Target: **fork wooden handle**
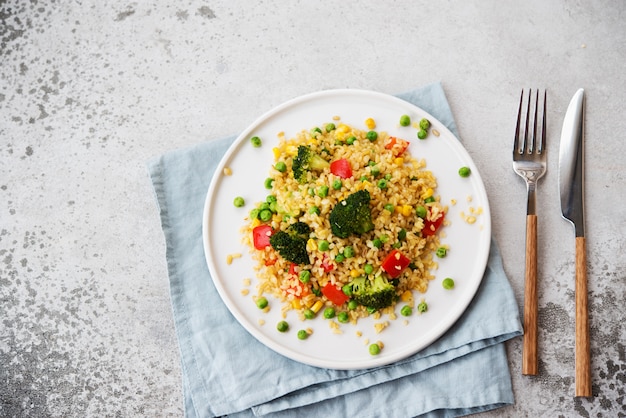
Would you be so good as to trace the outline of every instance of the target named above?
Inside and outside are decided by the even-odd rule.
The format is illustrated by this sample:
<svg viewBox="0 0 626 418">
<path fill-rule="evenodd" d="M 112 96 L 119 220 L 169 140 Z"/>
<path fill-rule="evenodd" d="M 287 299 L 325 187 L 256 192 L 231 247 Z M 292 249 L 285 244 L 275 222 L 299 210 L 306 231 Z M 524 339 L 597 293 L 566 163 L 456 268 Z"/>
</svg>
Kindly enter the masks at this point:
<svg viewBox="0 0 626 418">
<path fill-rule="evenodd" d="M 590 346 L 588 316 L 587 293 L 586 260 L 586 242 L 584 237 L 576 237 L 575 286 L 575 298 L 576 302 L 575 306 L 576 320 L 575 330 L 576 334 L 575 343 L 575 396 L 580 397 L 592 397 L 591 379 Z"/>
<path fill-rule="evenodd" d="M 538 305 L 537 288 L 537 216 L 533 214 L 527 215 L 526 224 L 525 279 L 524 308 L 524 317 L 523 321 L 524 325 L 522 366 L 522 373 L 525 375 L 536 375 L 538 372 L 538 353 L 537 330 Z"/>
</svg>

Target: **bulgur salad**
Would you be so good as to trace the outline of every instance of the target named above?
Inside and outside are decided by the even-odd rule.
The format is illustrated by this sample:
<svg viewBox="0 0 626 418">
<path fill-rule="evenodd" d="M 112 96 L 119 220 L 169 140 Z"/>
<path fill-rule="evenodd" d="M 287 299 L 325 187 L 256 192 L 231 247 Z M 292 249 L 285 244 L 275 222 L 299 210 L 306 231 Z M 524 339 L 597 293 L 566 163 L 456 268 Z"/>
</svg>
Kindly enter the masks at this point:
<svg viewBox="0 0 626 418">
<path fill-rule="evenodd" d="M 274 162 L 265 181 L 268 197 L 251 209 L 242 232 L 243 241 L 251 250 L 259 283 L 256 301 L 262 310 L 267 304 L 267 294 L 283 302 L 282 311 L 296 310 L 303 321 L 319 315 L 345 323 L 357 323 L 358 319 L 372 315 L 394 315 L 397 302 L 403 304 L 401 315 L 408 315 L 415 307 L 415 294 L 425 294 L 437 266 L 436 257 L 445 257 L 446 247 L 440 244 L 438 232 L 445 223 L 446 209 L 437 194 L 437 179 L 426 167 L 426 162 L 411 155 L 408 140 L 376 130 L 374 119 L 366 119 L 364 129 L 346 124 L 337 116 L 333 120 L 300 132 L 293 138 L 280 137 L 277 145 L 273 148 Z M 419 135 L 414 140 L 426 139 L 429 134 L 430 122 L 424 118 L 415 123 Z M 262 140 L 255 136 L 250 139 L 252 146 L 262 146 Z M 408 115 L 401 115 L 400 124 L 411 123 Z M 419 308 L 422 313 L 427 309 L 423 302 Z M 282 322 L 278 330 L 287 328 Z"/>
</svg>

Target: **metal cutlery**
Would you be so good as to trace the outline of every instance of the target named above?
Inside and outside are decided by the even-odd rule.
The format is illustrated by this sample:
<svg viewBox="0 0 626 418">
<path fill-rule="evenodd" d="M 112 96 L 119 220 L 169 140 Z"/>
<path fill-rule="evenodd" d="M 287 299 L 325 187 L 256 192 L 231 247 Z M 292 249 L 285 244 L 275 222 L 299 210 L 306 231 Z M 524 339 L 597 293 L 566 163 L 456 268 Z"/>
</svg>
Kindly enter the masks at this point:
<svg viewBox="0 0 626 418">
<path fill-rule="evenodd" d="M 513 167 L 515 172 L 525 180 L 527 189 L 526 243 L 525 248 L 525 281 L 523 354 L 522 361 L 522 373 L 526 375 L 536 375 L 538 371 L 537 326 L 538 305 L 537 296 L 537 231 L 536 192 L 538 180 L 546 173 L 546 102 L 547 94 L 544 90 L 541 106 L 539 90 L 536 90 L 533 104 L 532 89 L 529 89 L 525 115 L 523 119 L 524 90 L 521 91 L 513 151 Z M 543 107 L 540 115 L 539 107 Z"/>
<path fill-rule="evenodd" d="M 587 397 L 592 396 L 591 379 L 589 326 L 588 321 L 586 261 L 586 247 L 584 221 L 584 89 L 579 89 L 571 100 L 564 119 L 560 143 L 559 160 L 559 187 L 563 217 L 574 225 L 576 242 L 575 247 L 575 315 L 576 319 L 575 360 L 575 396 Z"/>
</svg>

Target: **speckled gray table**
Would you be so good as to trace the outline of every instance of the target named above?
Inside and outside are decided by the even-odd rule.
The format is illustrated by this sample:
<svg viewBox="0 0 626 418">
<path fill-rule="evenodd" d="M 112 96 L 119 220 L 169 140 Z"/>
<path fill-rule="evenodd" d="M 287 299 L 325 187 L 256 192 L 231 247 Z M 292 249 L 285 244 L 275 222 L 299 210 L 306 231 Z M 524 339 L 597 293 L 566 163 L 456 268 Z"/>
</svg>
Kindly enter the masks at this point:
<svg viewBox="0 0 626 418">
<path fill-rule="evenodd" d="M 167 151 L 238 132 L 261 113 L 290 98 L 321 89 L 350 87 L 397 93 L 437 80 L 443 83 L 465 145 L 481 169 L 492 206 L 494 232 L 520 306 L 523 300 L 525 186 L 511 169 L 510 150 L 518 96 L 522 87 L 548 88 L 549 169 L 539 188 L 539 376 L 521 376 L 521 338 L 507 343 L 516 404 L 483 416 L 626 417 L 626 281 L 626 177 L 624 108 L 626 101 L 626 2 L 603 0 L 589 3 L 529 1 L 470 2 L 352 1 L 283 2 L 276 0 L 244 4 L 227 1 L 38 1 L 4 0 L 0 4 L 0 416 L 181 416 L 183 412 L 179 358 L 169 301 L 163 239 L 144 161 Z M 574 398 L 574 239 L 572 227 L 561 218 L 557 189 L 557 162 L 560 127 L 568 100 L 579 86 L 587 91 L 587 233 L 593 399 Z"/>
</svg>

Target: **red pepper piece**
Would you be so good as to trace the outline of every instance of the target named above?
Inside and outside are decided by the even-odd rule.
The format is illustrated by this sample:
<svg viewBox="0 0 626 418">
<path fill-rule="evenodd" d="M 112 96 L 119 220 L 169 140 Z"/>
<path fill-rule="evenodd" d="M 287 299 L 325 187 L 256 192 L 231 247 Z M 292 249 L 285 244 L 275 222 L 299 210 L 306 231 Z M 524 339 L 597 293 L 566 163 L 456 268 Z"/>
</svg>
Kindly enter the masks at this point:
<svg viewBox="0 0 626 418">
<path fill-rule="evenodd" d="M 381 266 L 382 268 L 390 277 L 395 278 L 399 276 L 410 263 L 410 259 L 403 254 L 398 250 L 394 248 L 388 255 L 383 262 Z"/>
<path fill-rule="evenodd" d="M 263 250 L 265 248 L 270 245 L 270 238 L 274 231 L 271 226 L 266 224 L 262 224 L 254 228 L 252 232 L 253 236 L 253 242 L 255 249 L 259 250 Z"/>
<path fill-rule="evenodd" d="M 352 178 L 352 170 L 349 161 L 345 159 L 339 159 L 334 161 L 330 165 L 330 169 L 331 173 L 343 179 Z"/>
<path fill-rule="evenodd" d="M 323 295 L 327 298 L 333 303 L 338 306 L 342 305 L 350 299 L 341 289 L 329 282 L 321 289 Z"/>
</svg>

